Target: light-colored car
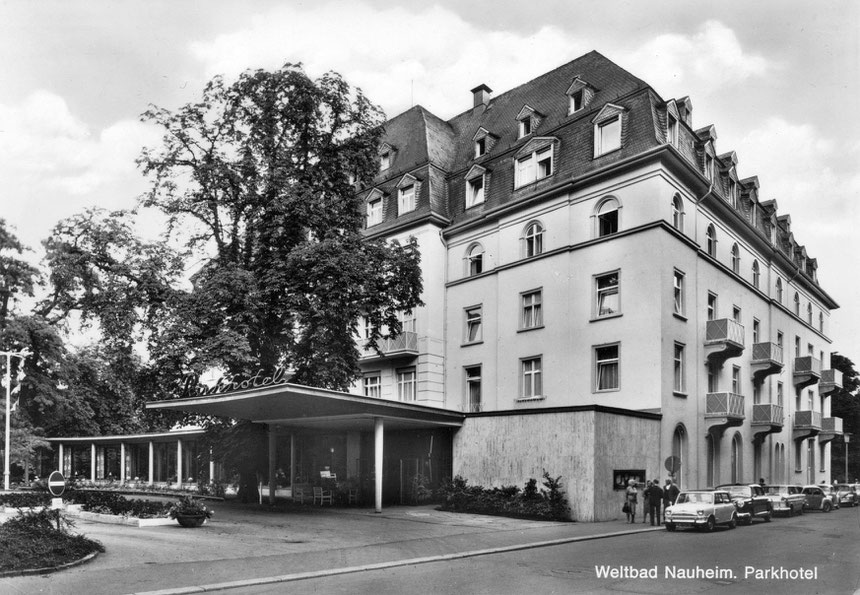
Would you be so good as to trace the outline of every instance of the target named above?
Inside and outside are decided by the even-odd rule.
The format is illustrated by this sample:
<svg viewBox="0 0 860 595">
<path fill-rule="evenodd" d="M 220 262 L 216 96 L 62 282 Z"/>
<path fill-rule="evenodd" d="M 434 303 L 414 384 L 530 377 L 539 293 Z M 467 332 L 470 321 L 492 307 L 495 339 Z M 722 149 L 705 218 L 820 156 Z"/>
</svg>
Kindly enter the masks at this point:
<svg viewBox="0 0 860 595">
<path fill-rule="evenodd" d="M 802 486 L 796 485 L 769 485 L 765 487 L 766 496 L 770 499 L 774 513 L 786 514 L 789 516 L 796 514 L 802 514 L 806 499 L 802 492 Z"/>
<path fill-rule="evenodd" d="M 824 484 L 819 484 L 825 493 L 829 495 L 831 500 L 833 509 L 840 509 L 840 502 L 837 490 L 835 486 Z"/>
<path fill-rule="evenodd" d="M 805 510 L 820 510 L 824 512 L 830 512 L 833 508 L 833 503 L 828 491 L 823 490 L 828 486 L 816 485 L 808 485 L 803 487 L 802 492 L 806 499 L 805 506 Z"/>
<path fill-rule="evenodd" d="M 860 498 L 860 494 L 858 494 L 854 485 L 852 484 L 836 484 L 835 486 L 837 493 L 839 506 L 852 507 L 856 506 Z"/>
<path fill-rule="evenodd" d="M 665 509 L 664 516 L 665 524 L 668 531 L 674 531 L 678 528 L 690 527 L 712 531 L 716 525 L 726 525 L 732 529 L 736 527 L 738 522 L 737 509 L 728 492 L 719 490 L 697 490 L 680 492 L 673 505 Z"/>
</svg>

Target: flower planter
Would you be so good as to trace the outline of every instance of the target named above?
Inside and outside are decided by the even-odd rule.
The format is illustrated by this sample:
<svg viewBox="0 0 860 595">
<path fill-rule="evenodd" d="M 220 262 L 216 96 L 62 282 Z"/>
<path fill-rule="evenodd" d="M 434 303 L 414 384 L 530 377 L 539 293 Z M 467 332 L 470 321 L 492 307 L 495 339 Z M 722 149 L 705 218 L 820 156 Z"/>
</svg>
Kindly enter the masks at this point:
<svg viewBox="0 0 860 595">
<path fill-rule="evenodd" d="M 202 526 L 206 520 L 207 516 L 202 514 L 198 515 L 177 514 L 175 518 L 182 527 L 187 527 L 189 528 Z"/>
</svg>

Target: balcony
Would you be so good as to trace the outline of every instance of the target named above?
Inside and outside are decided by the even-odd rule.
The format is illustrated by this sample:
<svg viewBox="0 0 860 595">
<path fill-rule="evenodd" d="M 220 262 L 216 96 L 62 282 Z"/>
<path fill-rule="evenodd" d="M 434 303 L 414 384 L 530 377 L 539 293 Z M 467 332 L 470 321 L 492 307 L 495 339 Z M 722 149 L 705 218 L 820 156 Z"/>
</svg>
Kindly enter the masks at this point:
<svg viewBox="0 0 860 595">
<path fill-rule="evenodd" d="M 759 383 L 763 381 L 767 376 L 781 372 L 784 366 L 783 353 L 782 347 L 775 343 L 766 342 L 764 343 L 754 343 L 753 348 L 751 366 L 754 382 Z"/>
<path fill-rule="evenodd" d="M 832 440 L 836 437 L 843 435 L 843 422 L 842 418 L 834 417 L 826 417 L 822 419 L 822 426 L 821 431 L 818 437 L 819 444 L 823 444 Z"/>
<path fill-rule="evenodd" d="M 418 337 L 417 333 L 409 331 L 404 331 L 397 336 L 392 338 L 381 339 L 377 342 L 378 346 L 378 351 L 364 346 L 361 354 L 360 361 L 365 362 L 392 359 L 407 359 L 417 357 L 418 353 Z"/>
<path fill-rule="evenodd" d="M 773 404 L 754 404 L 751 424 L 753 432 L 754 438 L 763 439 L 767 434 L 779 432 L 783 429 L 784 419 L 784 411 L 782 406 Z"/>
<path fill-rule="evenodd" d="M 839 389 L 843 388 L 843 375 L 841 371 L 834 369 L 830 369 L 821 371 L 821 376 L 819 384 L 819 394 L 822 396 Z"/>
<path fill-rule="evenodd" d="M 793 432 L 793 440 L 801 440 L 818 435 L 822 428 L 822 420 L 820 412 L 806 410 L 804 411 L 796 411 L 794 415 Z"/>
<path fill-rule="evenodd" d="M 744 326 L 732 319 L 707 320 L 704 349 L 706 358 L 709 364 L 721 367 L 727 359 L 740 356 L 744 350 Z"/>
<path fill-rule="evenodd" d="M 744 395 L 728 392 L 707 393 L 706 398 L 705 423 L 707 431 L 719 437 L 727 428 L 742 425 L 745 418 L 744 413 Z"/>
<path fill-rule="evenodd" d="M 806 356 L 802 357 L 796 357 L 794 361 L 793 380 L 794 387 L 798 390 L 817 383 L 821 377 L 821 361 L 811 356 Z"/>
</svg>

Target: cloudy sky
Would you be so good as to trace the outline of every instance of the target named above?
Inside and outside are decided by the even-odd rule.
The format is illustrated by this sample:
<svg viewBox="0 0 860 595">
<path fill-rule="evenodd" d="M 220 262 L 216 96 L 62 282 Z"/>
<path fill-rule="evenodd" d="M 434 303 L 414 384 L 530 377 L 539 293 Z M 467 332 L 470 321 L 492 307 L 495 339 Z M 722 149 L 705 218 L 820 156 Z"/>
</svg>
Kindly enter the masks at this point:
<svg viewBox="0 0 860 595">
<path fill-rule="evenodd" d="M 445 120 L 471 106 L 470 89 L 484 82 L 499 94 L 594 48 L 652 85 L 663 98 L 691 96 L 695 126 L 716 125 L 718 152 L 737 151 L 741 177 L 759 176 L 762 199 L 777 199 L 781 213 L 790 213 L 795 236 L 819 262 L 819 281 L 841 306 L 833 318 L 833 348 L 860 363 L 860 201 L 860 117 L 856 117 L 860 92 L 860 3 L 850 0 L 819 3 L 785 0 L 765 2 L 735 1 L 548 0 L 538 3 L 504 0 L 305 2 L 258 0 L 50 1 L 0 0 L 0 212 L 27 245 L 37 247 L 57 220 L 95 204 L 114 209 L 132 207 L 145 185 L 133 162 L 142 146 L 155 143 L 159 135 L 137 119 L 150 103 L 171 109 L 196 98 L 204 83 L 215 73 L 231 76 L 247 68 L 275 68 L 286 62 L 301 62 L 311 75 L 337 70 L 393 116 L 418 103 Z"/>
</svg>

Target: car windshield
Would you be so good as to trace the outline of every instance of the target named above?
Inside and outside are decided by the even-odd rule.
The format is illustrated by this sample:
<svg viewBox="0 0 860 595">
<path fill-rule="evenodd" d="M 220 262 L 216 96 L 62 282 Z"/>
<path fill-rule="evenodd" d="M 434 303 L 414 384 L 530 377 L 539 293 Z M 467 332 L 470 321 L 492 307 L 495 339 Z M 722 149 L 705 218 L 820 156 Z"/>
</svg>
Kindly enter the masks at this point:
<svg viewBox="0 0 860 595">
<path fill-rule="evenodd" d="M 837 490 L 846 491 L 853 491 L 853 487 L 847 484 L 838 484 L 836 487 Z"/>
<path fill-rule="evenodd" d="M 678 497 L 676 504 L 691 503 L 702 503 L 709 504 L 713 503 L 713 493 L 681 493 Z"/>
<path fill-rule="evenodd" d="M 749 489 L 745 486 L 725 486 L 720 488 L 728 492 L 732 496 L 745 496 L 749 494 Z"/>
<path fill-rule="evenodd" d="M 766 493 L 771 494 L 792 493 L 787 486 L 767 486 Z"/>
</svg>

